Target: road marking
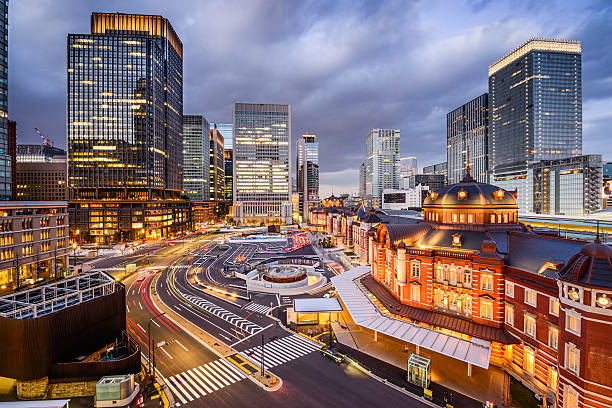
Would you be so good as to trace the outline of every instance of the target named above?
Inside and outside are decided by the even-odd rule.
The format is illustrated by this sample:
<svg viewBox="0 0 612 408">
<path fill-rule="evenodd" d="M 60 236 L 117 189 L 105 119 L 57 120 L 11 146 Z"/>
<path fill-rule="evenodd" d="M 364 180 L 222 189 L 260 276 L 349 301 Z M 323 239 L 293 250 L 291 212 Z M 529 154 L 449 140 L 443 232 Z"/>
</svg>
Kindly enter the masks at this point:
<svg viewBox="0 0 612 408">
<path fill-rule="evenodd" d="M 253 311 L 260 314 L 264 315 L 268 313 L 273 309 L 269 306 L 261 305 L 253 302 L 244 307 L 244 309 Z"/>
<path fill-rule="evenodd" d="M 160 328 L 161 326 L 154 320 L 152 320 L 152 323 L 156 325 L 156 326 Z"/>
<path fill-rule="evenodd" d="M 315 345 L 307 341 L 296 335 L 286 337 L 264 344 L 264 362 L 265 366 L 270 368 L 290 361 L 301 357 L 319 349 L 320 345 Z M 257 346 L 242 352 L 250 357 L 254 362 L 261 362 L 261 346 Z"/>
<path fill-rule="evenodd" d="M 143 307 L 140 301 L 139 302 L 140 309 L 143 309 Z"/>
<path fill-rule="evenodd" d="M 128 313 L 130 313 L 129 305 L 130 304 L 126 302 L 126 308 Z"/>
<path fill-rule="evenodd" d="M 188 352 L 189 350 L 177 340 L 175 340 L 176 343 L 186 351 Z"/>
<path fill-rule="evenodd" d="M 172 377 L 170 377 L 168 383 L 170 387 L 172 394 L 178 396 L 180 400 L 184 403 L 188 403 L 186 402 L 191 401 L 194 399 L 189 393 L 187 393 L 178 380 L 176 380 Z M 179 390 L 183 392 L 182 393 L 177 391 Z M 186 395 L 187 399 L 185 397 Z"/>
<path fill-rule="evenodd" d="M 166 356 L 173 360 L 173 358 L 166 350 L 161 347 L 156 347 L 165 354 L 168 355 Z"/>
<path fill-rule="evenodd" d="M 138 323 L 137 324 L 137 325 L 145 334 L 146 332 L 142 326 Z"/>
</svg>

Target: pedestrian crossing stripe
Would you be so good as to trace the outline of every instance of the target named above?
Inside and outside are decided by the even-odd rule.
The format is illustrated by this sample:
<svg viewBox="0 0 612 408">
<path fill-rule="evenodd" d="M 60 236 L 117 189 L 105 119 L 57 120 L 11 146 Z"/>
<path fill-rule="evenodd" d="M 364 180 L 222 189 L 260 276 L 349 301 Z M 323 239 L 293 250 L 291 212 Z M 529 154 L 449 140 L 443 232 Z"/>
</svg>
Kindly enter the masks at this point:
<svg viewBox="0 0 612 408">
<path fill-rule="evenodd" d="M 170 377 L 166 380 L 166 384 L 174 396 L 183 404 L 205 396 L 242 380 L 247 377 L 246 373 L 240 370 L 224 358 L 222 358 L 187 370 Z"/>
<path fill-rule="evenodd" d="M 253 311 L 257 313 L 264 314 L 265 314 L 269 313 L 272 309 L 271 307 L 263 305 L 258 304 L 253 302 L 254 303 L 250 303 L 244 307 L 244 309 Z"/>
<path fill-rule="evenodd" d="M 264 344 L 264 363 L 265 367 L 270 368 L 286 363 L 320 349 L 320 346 L 312 343 L 300 336 L 294 335 L 282 338 Z M 255 363 L 261 363 L 262 351 L 261 346 L 257 346 L 242 352 Z"/>
<path fill-rule="evenodd" d="M 259 371 L 261 369 L 255 365 L 251 362 L 239 354 L 235 354 L 230 356 L 226 357 L 228 361 L 234 364 L 239 368 L 249 375 Z"/>
</svg>

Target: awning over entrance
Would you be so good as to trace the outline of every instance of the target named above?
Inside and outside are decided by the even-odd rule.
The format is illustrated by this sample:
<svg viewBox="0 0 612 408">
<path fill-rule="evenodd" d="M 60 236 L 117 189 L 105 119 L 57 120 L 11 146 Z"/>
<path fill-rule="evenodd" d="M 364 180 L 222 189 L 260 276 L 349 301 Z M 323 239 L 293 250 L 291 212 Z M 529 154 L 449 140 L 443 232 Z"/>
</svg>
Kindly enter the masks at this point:
<svg viewBox="0 0 612 408">
<path fill-rule="evenodd" d="M 343 310 L 341 305 L 339 301 L 335 298 L 305 298 L 301 299 L 294 299 L 293 301 L 294 313 L 319 313 L 340 312 Z"/>
<path fill-rule="evenodd" d="M 370 300 L 357 284 L 355 280 L 370 272 L 370 266 L 362 266 L 343 273 L 331 279 L 342 301 L 356 324 L 364 327 L 445 355 L 486 369 L 488 368 L 491 354 L 491 345 L 489 341 L 478 339 L 466 340 L 384 315 Z"/>
</svg>

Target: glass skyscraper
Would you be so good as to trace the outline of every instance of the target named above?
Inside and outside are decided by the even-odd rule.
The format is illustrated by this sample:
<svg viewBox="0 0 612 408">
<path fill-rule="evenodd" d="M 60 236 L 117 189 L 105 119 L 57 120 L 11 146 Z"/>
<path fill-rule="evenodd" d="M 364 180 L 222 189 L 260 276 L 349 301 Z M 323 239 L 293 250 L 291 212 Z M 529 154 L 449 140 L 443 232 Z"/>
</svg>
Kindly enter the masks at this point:
<svg viewBox="0 0 612 408">
<path fill-rule="evenodd" d="M 224 154 L 224 138 L 216 128 L 214 128 L 209 131 L 210 136 L 209 143 L 209 196 L 211 201 L 225 201 L 225 177 Z"/>
<path fill-rule="evenodd" d="M 225 144 L 225 148 L 226 150 L 231 149 L 233 149 L 233 127 L 231 123 L 230 124 L 224 123 L 217 123 L 217 128 L 219 132 L 220 132 L 224 139 Z"/>
<path fill-rule="evenodd" d="M 242 223 L 290 223 L 292 214 L 290 166 L 291 114 L 291 105 L 267 104 L 233 103 L 233 134 L 234 184 L 233 188 L 234 218 Z"/>
<path fill-rule="evenodd" d="M 183 80 L 182 43 L 167 19 L 160 16 L 100 13 L 92 13 L 90 34 L 69 34 L 67 41 L 67 115 L 69 187 L 71 204 L 71 227 L 77 228 L 103 240 L 110 236 L 120 239 L 142 234 L 155 239 L 183 229 L 188 221 L 185 211 L 186 204 L 181 204 L 180 198 L 183 187 Z"/>
<path fill-rule="evenodd" d="M 582 88 L 581 65 L 581 43 L 577 41 L 532 39 L 511 52 L 489 67 L 489 164 L 492 175 L 492 183 L 508 190 L 518 189 L 518 201 L 521 212 L 530 211 L 533 207 L 532 198 L 527 190 L 527 168 L 529 164 L 543 160 L 554 160 L 582 154 Z"/>
<path fill-rule="evenodd" d="M 319 144 L 315 135 L 304 134 L 297 142 L 296 147 L 297 158 L 296 156 L 296 187 L 299 202 L 298 209 L 300 215 L 303 221 L 308 221 L 308 216 L 309 208 L 319 202 Z"/>
<path fill-rule="evenodd" d="M 469 157 L 471 169 L 471 176 L 478 182 L 486 183 L 488 166 L 488 94 L 485 93 L 450 112 L 447 115 L 447 170 L 448 184 L 454 184 L 459 182 L 465 177 L 468 157 L 467 153 L 469 148 Z"/>
<path fill-rule="evenodd" d="M 368 134 L 366 138 L 366 201 L 368 207 L 381 208 L 383 190 L 388 189 L 398 189 L 400 181 L 400 130 L 382 129 L 373 129 Z"/>
<path fill-rule="evenodd" d="M 16 186 L 12 186 L 12 171 L 11 156 L 9 152 L 8 129 L 8 14 L 9 0 L 2 0 L 0 3 L 0 96 L 0 200 L 10 200 L 12 197 L 12 189 Z"/>
<path fill-rule="evenodd" d="M 184 173 L 183 184 L 183 192 L 192 201 L 209 201 L 209 163 L 210 157 L 209 152 L 210 148 L 209 125 L 208 121 L 201 115 L 183 115 L 183 169 Z"/>
</svg>

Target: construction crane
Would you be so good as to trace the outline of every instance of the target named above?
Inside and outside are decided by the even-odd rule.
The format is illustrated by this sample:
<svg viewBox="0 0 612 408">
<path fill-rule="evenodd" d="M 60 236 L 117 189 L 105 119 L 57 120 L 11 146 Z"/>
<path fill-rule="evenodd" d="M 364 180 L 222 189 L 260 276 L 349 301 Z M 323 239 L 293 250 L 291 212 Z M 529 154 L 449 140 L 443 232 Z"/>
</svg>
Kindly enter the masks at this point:
<svg viewBox="0 0 612 408">
<path fill-rule="evenodd" d="M 54 143 L 50 138 L 46 136 L 36 127 L 34 127 L 34 130 L 36 134 L 40 136 L 41 140 L 41 144 L 44 146 L 47 146 L 54 147 Z"/>
</svg>

